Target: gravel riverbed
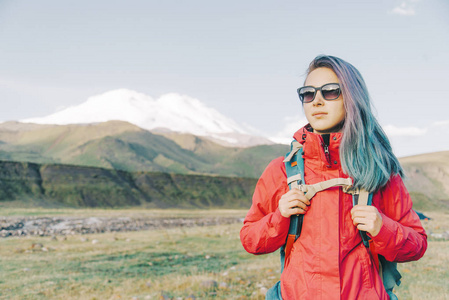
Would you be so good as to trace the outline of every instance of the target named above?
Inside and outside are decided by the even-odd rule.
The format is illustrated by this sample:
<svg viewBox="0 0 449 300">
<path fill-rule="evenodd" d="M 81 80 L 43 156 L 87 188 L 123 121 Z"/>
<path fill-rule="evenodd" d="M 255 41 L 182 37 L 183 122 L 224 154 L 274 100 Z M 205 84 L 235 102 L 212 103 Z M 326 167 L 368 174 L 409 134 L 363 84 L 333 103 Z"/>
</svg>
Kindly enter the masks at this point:
<svg viewBox="0 0 449 300">
<path fill-rule="evenodd" d="M 239 217 L 219 217 L 185 218 L 165 218 L 143 217 L 0 217 L 0 237 L 25 236 L 47 236 L 68 235 L 97 233 L 134 231 L 180 227 L 208 226 L 217 225 L 238 223 L 244 221 Z"/>
</svg>

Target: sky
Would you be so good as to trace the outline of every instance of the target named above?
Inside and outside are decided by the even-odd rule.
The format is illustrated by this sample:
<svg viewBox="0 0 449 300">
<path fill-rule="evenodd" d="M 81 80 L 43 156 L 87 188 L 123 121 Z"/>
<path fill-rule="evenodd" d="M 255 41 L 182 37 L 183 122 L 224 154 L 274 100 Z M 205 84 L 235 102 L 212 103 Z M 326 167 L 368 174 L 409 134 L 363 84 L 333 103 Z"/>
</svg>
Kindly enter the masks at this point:
<svg viewBox="0 0 449 300">
<path fill-rule="evenodd" d="M 46 116 L 67 107 L 83 103 L 90 97 L 113 89 L 126 88 L 157 98 L 164 94 L 174 92 L 196 98 L 208 106 L 266 136 L 288 139 L 306 120 L 295 90 L 304 83 L 307 66 L 316 55 L 325 54 L 337 56 L 353 64 L 364 75 L 378 119 L 390 138 L 396 155 L 401 156 L 449 150 L 449 75 L 449 4 L 448 0 L 312 1 L 280 1 L 256 0 L 240 1 L 181 0 L 175 1 L 129 0 L 125 1 L 49 0 L 32 1 L 18 0 L 0 0 L 0 122 Z"/>
</svg>

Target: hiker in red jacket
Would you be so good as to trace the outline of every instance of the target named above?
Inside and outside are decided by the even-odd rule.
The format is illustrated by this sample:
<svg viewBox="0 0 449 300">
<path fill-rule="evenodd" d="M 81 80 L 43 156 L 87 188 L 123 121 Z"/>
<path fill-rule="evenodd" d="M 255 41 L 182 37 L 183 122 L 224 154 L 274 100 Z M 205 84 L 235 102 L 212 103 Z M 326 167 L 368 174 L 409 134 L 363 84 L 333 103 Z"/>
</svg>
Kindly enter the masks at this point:
<svg viewBox="0 0 449 300">
<path fill-rule="evenodd" d="M 370 250 L 364 246 L 359 231 L 365 231 L 371 239 L 371 248 L 391 262 L 403 262 L 417 260 L 423 256 L 427 247 L 427 236 L 416 213 L 412 209 L 412 202 L 402 180 L 403 171 L 391 148 L 389 141 L 373 114 L 367 89 L 362 77 L 356 68 L 339 58 L 330 56 L 318 56 L 310 64 L 304 86 L 297 91 L 309 124 L 297 131 L 293 138 L 303 145 L 304 155 L 304 181 L 309 185 L 335 178 L 352 178 L 352 188 L 363 189 L 372 194 L 372 205 L 353 205 L 352 196 L 339 187 L 333 187 L 319 192 L 309 201 L 302 191 L 294 188 L 289 190 L 286 180 L 286 170 L 282 157 L 272 160 L 258 181 L 253 197 L 253 202 L 240 233 L 242 244 L 249 253 L 260 254 L 274 252 L 285 244 L 290 222 L 290 215 L 304 214 L 301 234 L 292 246 L 290 254 L 286 260 L 278 287 L 283 299 L 391 299 L 386 291 Z"/>
</svg>

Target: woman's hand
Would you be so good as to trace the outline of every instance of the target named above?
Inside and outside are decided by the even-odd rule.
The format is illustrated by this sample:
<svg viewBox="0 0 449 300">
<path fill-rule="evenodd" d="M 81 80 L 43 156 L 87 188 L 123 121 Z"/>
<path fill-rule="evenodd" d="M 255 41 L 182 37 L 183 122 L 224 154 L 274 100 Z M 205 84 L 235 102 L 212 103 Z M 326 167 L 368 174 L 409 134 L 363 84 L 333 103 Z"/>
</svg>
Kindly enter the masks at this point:
<svg viewBox="0 0 449 300">
<path fill-rule="evenodd" d="M 383 224 L 381 215 L 376 207 L 369 205 L 357 205 L 352 208 L 351 212 L 351 216 L 354 224 L 357 228 L 359 230 L 368 232 L 374 238 L 379 232 Z"/>
<path fill-rule="evenodd" d="M 283 195 L 279 201 L 279 208 L 281 215 L 287 218 L 292 215 L 301 214 L 305 214 L 308 209 L 310 202 L 305 196 L 303 192 L 298 189 L 291 189 L 290 191 Z"/>
</svg>

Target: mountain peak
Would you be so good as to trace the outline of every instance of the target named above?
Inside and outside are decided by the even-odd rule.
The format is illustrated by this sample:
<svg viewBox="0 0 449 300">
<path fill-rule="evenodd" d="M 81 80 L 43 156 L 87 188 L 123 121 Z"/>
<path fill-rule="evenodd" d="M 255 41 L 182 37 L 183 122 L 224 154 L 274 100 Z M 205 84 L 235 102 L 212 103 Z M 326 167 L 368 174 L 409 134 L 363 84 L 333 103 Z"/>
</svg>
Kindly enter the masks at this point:
<svg viewBox="0 0 449 300">
<path fill-rule="evenodd" d="M 202 136 L 219 136 L 233 134 L 248 135 L 248 130 L 223 115 L 214 109 L 207 106 L 199 100 L 190 96 L 173 93 L 164 94 L 156 100 L 149 96 L 129 89 L 122 88 L 106 92 L 89 98 L 84 102 L 78 105 L 70 107 L 45 117 L 22 120 L 21 122 L 43 124 L 56 124 L 61 125 L 74 124 L 97 123 L 115 120 L 126 121 L 147 130 L 164 129 L 177 132 L 186 133 Z"/>
<path fill-rule="evenodd" d="M 81 105 L 85 105 L 89 108 L 98 108 L 98 106 L 103 106 L 104 109 L 112 110 L 116 113 L 119 113 L 122 109 L 127 108 L 145 108 L 149 105 L 156 102 L 153 98 L 142 93 L 136 92 L 136 91 L 123 88 L 124 89 L 119 89 L 108 91 L 104 93 L 90 97 Z"/>
</svg>

